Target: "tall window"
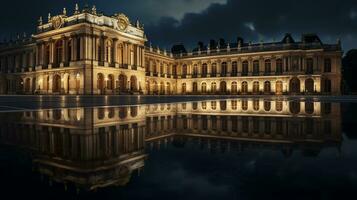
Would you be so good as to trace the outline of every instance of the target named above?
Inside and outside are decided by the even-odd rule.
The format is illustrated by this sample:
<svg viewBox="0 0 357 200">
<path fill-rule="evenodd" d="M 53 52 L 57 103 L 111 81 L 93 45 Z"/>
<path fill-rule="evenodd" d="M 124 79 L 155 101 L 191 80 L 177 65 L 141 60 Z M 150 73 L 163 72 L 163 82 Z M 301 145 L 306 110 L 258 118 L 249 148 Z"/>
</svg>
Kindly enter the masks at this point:
<svg viewBox="0 0 357 200">
<path fill-rule="evenodd" d="M 214 81 L 211 85 L 211 92 L 214 93 L 216 92 L 217 88 L 217 86 L 215 82 Z"/>
<path fill-rule="evenodd" d="M 326 58 L 324 61 L 324 72 L 327 73 L 331 72 L 331 59 L 330 58 Z"/>
<path fill-rule="evenodd" d="M 283 60 L 281 59 L 277 59 L 276 62 L 276 73 L 277 75 L 281 75 L 283 72 Z"/>
<path fill-rule="evenodd" d="M 221 76 L 226 76 L 227 72 L 227 63 L 225 62 L 224 61 L 221 65 Z"/>
<path fill-rule="evenodd" d="M 201 91 L 202 93 L 206 93 L 207 89 L 207 84 L 206 83 L 202 83 L 201 87 Z"/>
<path fill-rule="evenodd" d="M 193 68 L 193 75 L 197 76 L 198 72 L 198 67 L 196 63 Z"/>
<path fill-rule="evenodd" d="M 237 66 L 237 62 L 235 61 L 233 62 L 232 63 L 232 76 L 237 76 L 238 71 Z"/>
<path fill-rule="evenodd" d="M 111 41 L 107 41 L 106 45 L 105 54 L 105 61 L 109 63 L 112 63 L 112 54 L 111 56 L 112 52 L 112 45 Z"/>
<path fill-rule="evenodd" d="M 63 54 L 62 56 L 63 48 L 63 42 L 64 41 L 60 40 L 56 42 L 55 45 L 55 54 L 56 58 L 55 63 L 58 64 L 62 62 Z"/>
<path fill-rule="evenodd" d="M 313 74 L 313 59 L 312 58 L 308 58 L 306 61 L 306 74 Z"/>
<path fill-rule="evenodd" d="M 207 65 L 205 62 L 202 66 L 202 76 L 204 76 L 204 78 L 207 74 Z"/>
<path fill-rule="evenodd" d="M 248 61 L 243 61 L 242 64 L 242 76 L 247 76 L 248 74 Z"/>
<path fill-rule="evenodd" d="M 217 71 L 217 67 L 216 63 L 213 63 L 212 65 L 211 76 L 216 76 Z"/>
<path fill-rule="evenodd" d="M 256 60 L 254 61 L 253 62 L 253 75 L 256 75 L 254 76 L 259 75 L 259 62 L 260 61 Z"/>
<path fill-rule="evenodd" d="M 257 81 L 253 82 L 253 93 L 259 93 L 259 83 L 260 82 Z"/>
<path fill-rule="evenodd" d="M 185 76 L 187 75 L 187 66 L 185 63 L 182 68 L 182 75 Z"/>
<path fill-rule="evenodd" d="M 270 75 L 271 69 L 271 61 L 269 60 L 265 60 L 265 75 Z"/>
</svg>

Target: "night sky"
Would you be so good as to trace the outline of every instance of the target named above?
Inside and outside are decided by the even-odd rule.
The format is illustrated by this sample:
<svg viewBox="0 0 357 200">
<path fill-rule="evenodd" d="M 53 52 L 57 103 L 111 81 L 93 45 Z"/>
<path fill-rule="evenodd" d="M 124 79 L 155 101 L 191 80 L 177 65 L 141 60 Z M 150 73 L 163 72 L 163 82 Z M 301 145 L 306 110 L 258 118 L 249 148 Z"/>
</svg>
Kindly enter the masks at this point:
<svg viewBox="0 0 357 200">
<path fill-rule="evenodd" d="M 49 11 L 53 16 L 62 12 L 63 7 L 67 8 L 68 13 L 72 14 L 76 2 L 82 10 L 86 3 L 91 7 L 94 3 L 98 11 L 110 15 L 120 12 L 125 13 L 134 22 L 138 17 L 145 26 L 145 30 L 149 40 L 153 45 L 168 49 L 175 43 L 183 43 L 188 47 L 193 48 L 199 40 L 208 43 L 212 39 L 224 38 L 228 42 L 235 42 L 237 37 L 241 36 L 247 41 L 257 42 L 262 41 L 280 41 L 285 33 L 292 33 L 296 41 L 300 39 L 302 33 L 317 33 L 325 43 L 336 43 L 337 39 L 341 38 L 344 51 L 357 47 L 357 0 L 234 0 L 79 0 L 75 1 L 71 0 L 5 0 L 1 2 L 0 21 L 0 38 L 6 38 L 15 37 L 17 33 L 34 33 L 38 18 L 42 16 L 46 22 Z"/>
</svg>

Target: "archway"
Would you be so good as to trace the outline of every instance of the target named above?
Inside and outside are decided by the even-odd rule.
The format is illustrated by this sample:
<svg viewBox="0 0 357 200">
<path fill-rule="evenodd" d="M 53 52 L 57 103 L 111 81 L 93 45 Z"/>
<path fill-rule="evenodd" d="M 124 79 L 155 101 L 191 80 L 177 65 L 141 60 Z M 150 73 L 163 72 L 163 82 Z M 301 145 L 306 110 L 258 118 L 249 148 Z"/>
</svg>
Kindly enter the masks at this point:
<svg viewBox="0 0 357 200">
<path fill-rule="evenodd" d="M 300 93 L 300 80 L 297 78 L 295 77 L 291 79 L 289 85 L 289 89 L 290 93 Z"/>
<path fill-rule="evenodd" d="M 60 75 L 57 74 L 53 76 L 52 87 L 53 87 L 52 90 L 53 93 L 60 93 L 61 89 L 61 79 Z"/>
<path fill-rule="evenodd" d="M 305 80 L 305 92 L 308 93 L 313 93 L 314 91 L 314 80 L 310 78 L 309 78 Z"/>
<path fill-rule="evenodd" d="M 275 91 L 277 92 L 274 92 L 278 95 L 281 95 L 283 92 L 283 85 L 282 81 L 277 81 L 275 87 Z"/>
</svg>

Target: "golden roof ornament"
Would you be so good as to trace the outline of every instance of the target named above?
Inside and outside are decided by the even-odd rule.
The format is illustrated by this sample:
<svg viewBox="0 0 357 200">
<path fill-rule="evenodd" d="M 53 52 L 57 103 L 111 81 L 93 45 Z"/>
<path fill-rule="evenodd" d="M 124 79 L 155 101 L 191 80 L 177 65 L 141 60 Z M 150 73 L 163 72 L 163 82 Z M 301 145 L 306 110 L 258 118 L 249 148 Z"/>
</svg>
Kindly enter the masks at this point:
<svg viewBox="0 0 357 200">
<path fill-rule="evenodd" d="M 48 22 L 52 21 L 51 20 L 51 13 L 48 13 Z"/>
<path fill-rule="evenodd" d="M 118 22 L 117 21 L 118 26 L 121 31 L 125 31 L 128 26 L 129 26 L 130 22 L 127 16 L 121 13 L 122 14 L 118 14 L 117 16 Z"/>
<path fill-rule="evenodd" d="M 54 16 L 51 21 L 52 22 L 52 26 L 54 29 L 58 29 L 62 27 L 64 23 L 63 17 L 59 15 L 58 16 Z"/>
</svg>

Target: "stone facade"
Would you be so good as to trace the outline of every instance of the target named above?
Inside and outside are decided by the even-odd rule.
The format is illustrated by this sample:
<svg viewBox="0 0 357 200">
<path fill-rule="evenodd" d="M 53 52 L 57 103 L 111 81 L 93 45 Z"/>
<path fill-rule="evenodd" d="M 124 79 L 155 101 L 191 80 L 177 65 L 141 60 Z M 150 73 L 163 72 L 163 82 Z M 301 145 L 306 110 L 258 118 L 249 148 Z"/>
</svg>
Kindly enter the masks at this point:
<svg viewBox="0 0 357 200">
<path fill-rule="evenodd" d="M 290 94 L 329 94 L 336 95 L 340 94 L 341 72 L 341 60 L 342 52 L 340 42 L 336 44 L 323 44 L 316 35 L 303 35 L 301 41 L 297 42 L 288 34 L 280 42 L 255 44 L 245 43 L 239 38 L 236 43 L 228 43 L 210 44 L 206 46 L 202 44 L 191 52 L 169 52 L 155 48 L 145 46 L 146 38 L 143 27 L 138 20 L 134 25 L 124 14 L 117 14 L 113 16 L 107 16 L 97 13 L 96 8 L 79 10 L 77 5 L 73 15 L 67 16 L 66 9 L 62 14 L 53 17 L 49 16 L 46 23 L 40 18 L 36 33 L 29 38 L 21 37 L 14 41 L 1 44 L 0 51 L 0 94 L 151 94 L 155 95 L 188 94 Z"/>
</svg>

